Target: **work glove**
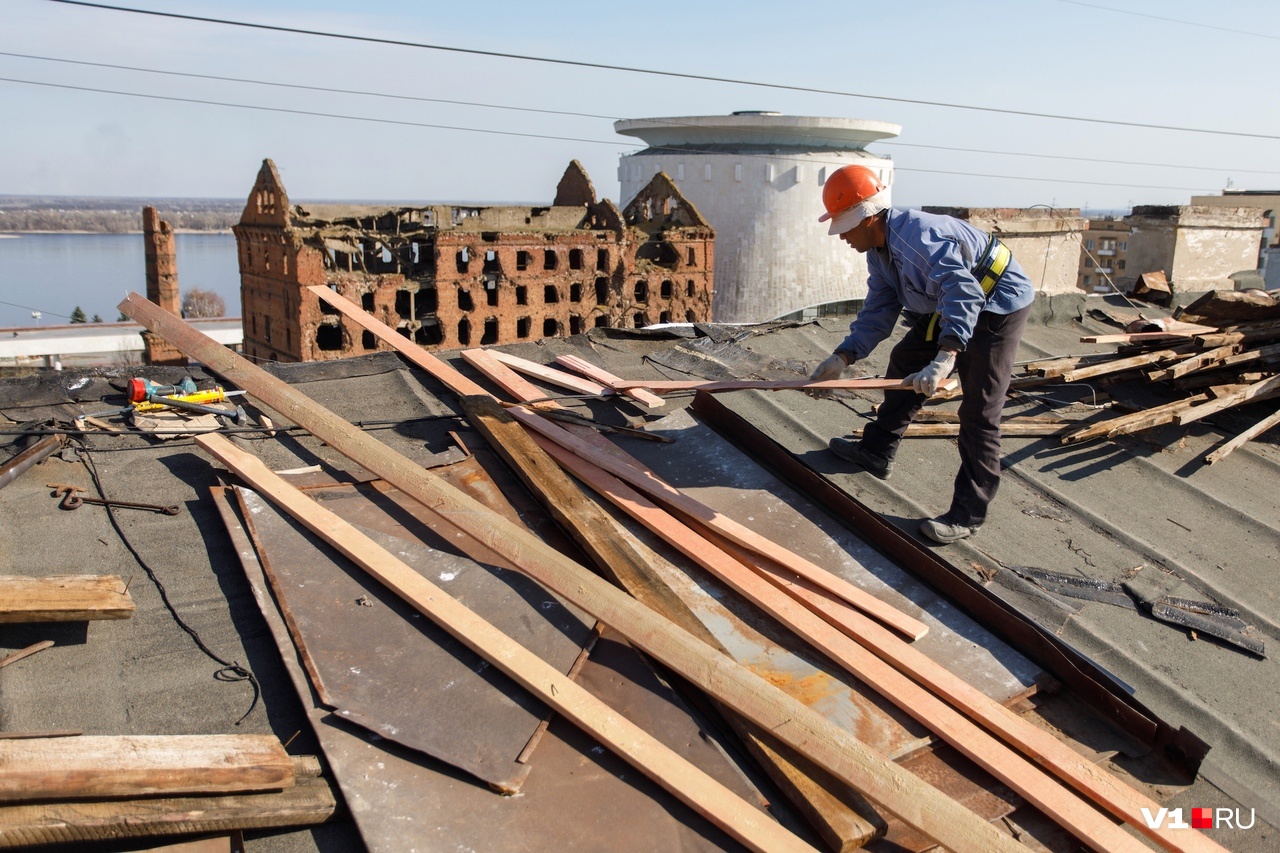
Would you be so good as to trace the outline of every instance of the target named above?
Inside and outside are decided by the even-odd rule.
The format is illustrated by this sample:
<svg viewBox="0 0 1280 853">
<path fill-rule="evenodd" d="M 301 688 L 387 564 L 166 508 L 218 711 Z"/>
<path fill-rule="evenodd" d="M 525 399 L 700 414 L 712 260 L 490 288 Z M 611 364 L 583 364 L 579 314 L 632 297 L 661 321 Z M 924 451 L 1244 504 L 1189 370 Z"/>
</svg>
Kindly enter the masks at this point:
<svg viewBox="0 0 1280 853">
<path fill-rule="evenodd" d="M 835 380 L 840 378 L 845 368 L 850 364 L 841 353 L 835 353 L 818 365 L 810 376 L 809 381 L 813 382 Z M 830 391 L 822 390 L 810 390 L 805 392 L 816 398 L 826 398 L 831 396 Z"/>
<path fill-rule="evenodd" d="M 933 360 L 923 369 L 906 377 L 903 382 L 910 382 L 917 393 L 930 397 L 936 393 L 940 384 L 949 376 L 954 369 L 956 361 L 956 353 L 946 350 L 940 350 Z"/>
</svg>

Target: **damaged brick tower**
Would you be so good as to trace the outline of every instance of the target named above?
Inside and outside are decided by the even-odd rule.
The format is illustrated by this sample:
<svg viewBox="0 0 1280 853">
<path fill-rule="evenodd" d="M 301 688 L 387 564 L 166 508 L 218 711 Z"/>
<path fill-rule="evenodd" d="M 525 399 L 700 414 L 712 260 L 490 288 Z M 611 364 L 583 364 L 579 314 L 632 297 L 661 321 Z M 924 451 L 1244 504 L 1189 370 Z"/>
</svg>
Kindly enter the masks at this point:
<svg viewBox="0 0 1280 853">
<path fill-rule="evenodd" d="M 273 162 L 265 160 L 235 232 L 238 244 L 245 353 L 252 358 L 283 361 L 327 360 L 389 349 L 304 289 L 311 285 L 327 285 L 420 345 L 433 349 L 501 344 L 582 333 L 593 327 L 639 327 L 660 322 L 703 322 L 711 320 L 715 232 L 665 175 L 658 173 L 622 212 L 609 200 L 597 200 L 592 183 L 577 160 L 568 165 L 551 206 L 440 205 L 416 207 L 291 205 Z"/>
<path fill-rule="evenodd" d="M 146 281 L 146 294 L 149 301 L 176 315 L 180 315 L 180 299 L 176 265 L 176 245 L 174 233 L 170 224 L 161 220 L 156 209 L 148 206 L 143 208 Z M 151 365 L 186 365 L 188 360 L 181 352 L 158 335 L 144 331 L 144 363 Z"/>
</svg>

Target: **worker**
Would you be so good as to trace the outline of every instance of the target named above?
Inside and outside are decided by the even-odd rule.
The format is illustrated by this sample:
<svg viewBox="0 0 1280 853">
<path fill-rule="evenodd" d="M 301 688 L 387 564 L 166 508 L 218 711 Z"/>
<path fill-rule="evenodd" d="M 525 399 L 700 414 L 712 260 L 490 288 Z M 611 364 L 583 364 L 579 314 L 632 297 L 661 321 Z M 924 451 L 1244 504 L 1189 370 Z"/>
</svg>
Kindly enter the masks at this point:
<svg viewBox="0 0 1280 853">
<path fill-rule="evenodd" d="M 859 442 L 845 436 L 831 439 L 831 452 L 882 479 L 889 478 L 901 438 L 913 417 L 957 367 L 962 394 L 958 439 L 960 464 L 949 509 L 940 516 L 923 520 L 919 532 L 938 543 L 950 543 L 975 535 L 985 521 L 1001 477 L 999 422 L 1017 351 L 1034 295 L 1033 285 L 1002 242 L 956 217 L 888 208 L 888 190 L 873 170 L 861 165 L 847 165 L 833 172 L 823 186 L 824 213 L 818 221 L 830 223 L 829 232 L 866 257 L 869 274 L 865 304 L 851 325 L 849 335 L 811 375 L 812 381 L 838 379 L 845 368 L 866 357 L 890 334 L 901 315 L 910 327 L 891 352 L 885 377 L 912 384 L 912 390 L 886 391 L 874 421 L 867 425 Z"/>
</svg>

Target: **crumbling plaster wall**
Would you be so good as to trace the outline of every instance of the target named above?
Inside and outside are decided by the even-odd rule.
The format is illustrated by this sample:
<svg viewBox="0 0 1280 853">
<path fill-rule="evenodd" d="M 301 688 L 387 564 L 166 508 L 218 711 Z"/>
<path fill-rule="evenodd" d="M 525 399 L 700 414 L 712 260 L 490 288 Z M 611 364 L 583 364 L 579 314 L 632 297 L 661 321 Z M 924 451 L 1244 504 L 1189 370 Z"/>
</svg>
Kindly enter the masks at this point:
<svg viewBox="0 0 1280 853">
<path fill-rule="evenodd" d="M 1233 287 L 1230 274 L 1257 268 L 1258 248 L 1266 222 L 1260 210 L 1253 208 L 1218 208 L 1203 206 L 1140 206 L 1125 220 L 1131 227 L 1126 275 L 1116 282 L 1125 290 L 1144 272 L 1163 271 L 1177 292 L 1194 292 Z"/>
<path fill-rule="evenodd" d="M 1077 209 L 1054 211 L 1031 208 L 974 208 L 924 207 L 925 212 L 941 213 L 965 220 L 977 228 L 999 238 L 1010 250 L 1030 279 L 1038 292 L 1048 295 L 1077 292 L 1082 235 L 1088 224 Z"/>
</svg>

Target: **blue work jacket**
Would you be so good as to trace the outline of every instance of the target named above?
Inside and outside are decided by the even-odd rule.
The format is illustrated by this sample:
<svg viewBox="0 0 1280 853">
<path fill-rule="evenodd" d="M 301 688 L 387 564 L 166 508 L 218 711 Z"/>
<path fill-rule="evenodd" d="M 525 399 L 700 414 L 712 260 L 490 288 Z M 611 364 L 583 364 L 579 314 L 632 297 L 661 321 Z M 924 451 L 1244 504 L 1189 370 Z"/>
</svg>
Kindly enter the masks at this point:
<svg viewBox="0 0 1280 853">
<path fill-rule="evenodd" d="M 899 316 L 905 311 L 910 318 L 939 313 L 939 344 L 963 351 L 972 336 L 979 313 L 984 310 L 1000 314 L 1012 314 L 1033 302 L 1034 287 L 1014 257 L 988 297 L 971 271 L 986 250 L 990 235 L 957 218 L 914 210 L 888 210 L 886 222 L 886 247 L 868 250 L 866 257 L 869 271 L 868 292 L 863 308 L 850 327 L 850 334 L 837 349 L 854 359 L 863 359 L 890 334 Z"/>
</svg>

